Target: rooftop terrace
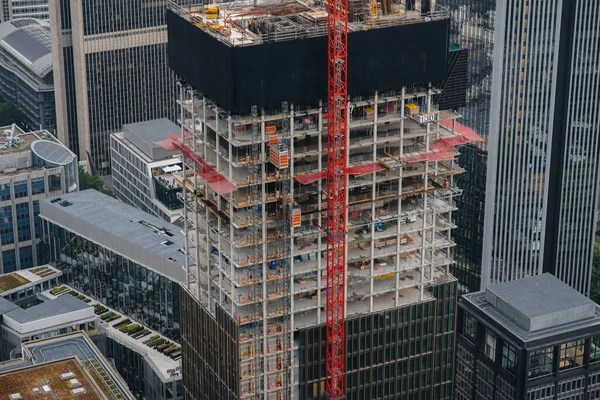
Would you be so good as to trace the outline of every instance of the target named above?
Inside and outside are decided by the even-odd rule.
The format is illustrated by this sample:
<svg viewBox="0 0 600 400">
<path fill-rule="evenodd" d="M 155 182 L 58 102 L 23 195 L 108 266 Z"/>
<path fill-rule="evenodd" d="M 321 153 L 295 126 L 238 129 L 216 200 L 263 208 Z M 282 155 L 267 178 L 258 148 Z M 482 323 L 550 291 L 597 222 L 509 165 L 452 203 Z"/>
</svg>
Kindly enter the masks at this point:
<svg viewBox="0 0 600 400">
<path fill-rule="evenodd" d="M 36 366 L 28 366 L 0 375 L 0 399 L 18 400 L 49 399 L 70 399 L 74 398 L 90 400 L 101 400 L 105 398 L 91 376 L 85 371 L 75 357 L 59 361 L 55 361 Z"/>
<path fill-rule="evenodd" d="M 102 355 L 86 334 L 79 332 L 48 339 L 24 343 L 23 345 L 24 361 L 28 361 L 34 365 L 60 361 L 70 358 L 76 361 L 80 368 L 85 370 L 89 377 L 91 377 L 99 389 L 95 392 L 98 397 L 87 397 L 87 393 L 75 397 L 79 399 L 97 399 L 124 400 L 135 399 L 129 391 L 125 382 Z M 58 397 L 69 399 L 76 396 L 62 396 Z M 27 399 L 41 399 L 37 397 L 30 397 Z M 60 370 L 60 374 L 69 372 Z M 1 365 L 0 371 L 5 371 Z"/>
<path fill-rule="evenodd" d="M 194 5 L 187 7 L 178 7 L 172 3 L 171 8 L 194 25 L 230 46 L 250 46 L 264 43 L 322 36 L 326 35 L 328 14 L 327 5 L 319 2 L 297 0 L 277 3 L 263 4 L 247 1 L 239 1 L 209 5 Z M 349 1 L 349 31 L 353 32 L 405 24 L 417 23 L 439 19 L 448 17 L 447 9 L 438 6 L 427 13 L 408 4 L 406 0 L 387 2 L 371 3 L 365 0 Z"/>
<path fill-rule="evenodd" d="M 95 312 L 99 317 L 107 336 L 142 355 L 160 377 L 164 381 L 180 379 L 181 359 L 181 348 L 178 344 L 143 325 L 134 321 L 102 303 L 95 300 L 89 304 L 94 307 Z M 40 297 L 52 301 L 56 301 L 61 298 L 86 297 L 78 291 L 67 285 L 61 285 L 60 287 L 41 293 Z"/>
<path fill-rule="evenodd" d="M 0 296 L 5 297 L 17 291 L 34 285 L 38 283 L 56 278 L 62 275 L 62 272 L 49 265 L 46 265 L 35 268 L 33 268 L 0 275 Z"/>
</svg>

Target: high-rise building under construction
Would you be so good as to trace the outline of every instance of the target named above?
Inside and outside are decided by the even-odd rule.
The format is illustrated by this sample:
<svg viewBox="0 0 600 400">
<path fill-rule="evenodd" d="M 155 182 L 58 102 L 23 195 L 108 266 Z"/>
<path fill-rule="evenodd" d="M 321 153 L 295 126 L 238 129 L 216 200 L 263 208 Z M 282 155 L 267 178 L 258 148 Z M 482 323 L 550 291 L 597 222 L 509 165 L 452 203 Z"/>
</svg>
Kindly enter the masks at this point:
<svg viewBox="0 0 600 400">
<path fill-rule="evenodd" d="M 188 279 L 180 294 L 185 399 L 321 399 L 325 390 L 325 297 L 327 290 L 325 233 L 327 148 L 327 10 L 311 2 L 295 1 L 277 4 L 226 3 L 185 7 L 171 5 L 167 15 L 170 65 L 182 80 L 178 83 L 180 132 L 171 134 L 161 145 L 182 152 L 183 169 L 172 172 L 172 184 L 185 187 L 184 206 Z M 432 2 L 395 1 L 376 3 L 359 0 L 349 2 L 347 151 L 346 346 L 346 399 L 450 399 L 453 387 L 453 349 L 457 287 L 450 273 L 454 199 L 460 192 L 454 185 L 455 175 L 463 171 L 455 161 L 458 146 L 481 138 L 455 120 L 460 117 L 453 109 L 465 103 L 465 60 L 461 51 L 448 51 L 449 13 Z"/>
</svg>

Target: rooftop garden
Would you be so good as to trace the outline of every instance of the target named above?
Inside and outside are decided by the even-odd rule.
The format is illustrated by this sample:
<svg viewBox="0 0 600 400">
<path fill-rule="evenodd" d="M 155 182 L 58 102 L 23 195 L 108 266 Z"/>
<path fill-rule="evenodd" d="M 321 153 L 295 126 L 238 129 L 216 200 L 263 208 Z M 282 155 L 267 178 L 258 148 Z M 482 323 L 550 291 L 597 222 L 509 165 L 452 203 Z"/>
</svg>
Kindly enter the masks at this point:
<svg viewBox="0 0 600 400">
<path fill-rule="evenodd" d="M 47 266 L 43 266 L 45 267 L 41 267 L 30 269 L 28 270 L 41 278 L 45 278 L 52 275 L 56 273 L 54 270 Z"/>
<path fill-rule="evenodd" d="M 50 293 L 55 296 L 58 296 L 65 293 L 68 289 L 68 287 L 64 286 L 60 286 L 50 290 Z"/>
<path fill-rule="evenodd" d="M 26 284 L 30 282 L 30 281 L 15 273 L 10 273 L 12 274 L 4 275 L 0 276 L 0 293 L 5 292 Z"/>
<path fill-rule="evenodd" d="M 87 364 L 86 369 L 94 379 L 108 399 L 115 400 L 125 400 L 125 398 L 120 391 L 110 376 L 106 372 L 102 367 L 96 360 L 92 360 Z"/>
<path fill-rule="evenodd" d="M 101 400 L 102 398 L 78 364 L 73 360 L 67 360 L 65 361 L 55 362 L 25 369 L 4 375 L 0 376 L 0 399 L 9 399 L 10 394 L 20 393 L 23 399 L 40 398 L 71 398 L 75 397 L 70 390 L 80 387 L 85 388 L 85 392 L 83 397 L 87 400 Z M 70 385 L 70 380 L 74 378 L 80 383 L 76 386 Z M 44 395 L 42 386 L 47 386 L 52 390 Z M 75 375 L 66 379 L 60 376 L 70 372 Z"/>
</svg>

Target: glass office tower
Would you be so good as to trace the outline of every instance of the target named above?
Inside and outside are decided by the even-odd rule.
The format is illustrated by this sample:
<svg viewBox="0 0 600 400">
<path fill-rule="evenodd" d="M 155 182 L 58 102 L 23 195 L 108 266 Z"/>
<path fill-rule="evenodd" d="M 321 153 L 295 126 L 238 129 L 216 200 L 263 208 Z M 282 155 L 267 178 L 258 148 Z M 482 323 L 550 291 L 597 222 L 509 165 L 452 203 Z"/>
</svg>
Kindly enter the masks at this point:
<svg viewBox="0 0 600 400">
<path fill-rule="evenodd" d="M 479 290 L 481 283 L 481 266 L 483 242 L 483 230 L 487 160 L 487 142 L 489 135 L 490 122 L 492 62 L 494 39 L 496 0 L 443 0 L 438 3 L 450 8 L 452 18 L 450 41 L 452 46 L 467 49 L 469 53 L 467 80 L 467 104 L 459 110 L 463 116 L 461 123 L 472 129 L 486 140 L 482 142 L 463 146 L 459 158 L 460 165 L 464 167 L 466 172 L 456 177 L 457 186 L 463 190 L 463 195 L 456 199 L 458 209 L 454 214 L 457 227 L 454 238 L 456 243 L 455 254 L 455 263 L 451 271 L 458 280 L 460 294 Z"/>
<path fill-rule="evenodd" d="M 483 254 L 482 286 L 538 274 L 544 271 L 549 271 L 583 294 L 589 294 L 598 186 L 598 167 L 600 128 L 599 116 L 600 64 L 598 45 L 600 38 L 600 4 L 596 2 L 556 0 L 524 2 L 504 0 L 498 2 L 492 96 L 489 152 Z"/>
</svg>

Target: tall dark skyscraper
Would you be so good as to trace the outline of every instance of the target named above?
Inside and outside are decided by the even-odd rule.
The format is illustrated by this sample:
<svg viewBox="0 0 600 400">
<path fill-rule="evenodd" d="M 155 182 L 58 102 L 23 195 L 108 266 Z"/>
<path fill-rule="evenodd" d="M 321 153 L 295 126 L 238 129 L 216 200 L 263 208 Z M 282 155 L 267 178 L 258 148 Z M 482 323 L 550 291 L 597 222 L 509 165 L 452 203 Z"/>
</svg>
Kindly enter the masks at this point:
<svg viewBox="0 0 600 400">
<path fill-rule="evenodd" d="M 486 140 L 482 143 L 467 145 L 460 149 L 459 164 L 465 168 L 465 173 L 456 177 L 457 186 L 463 190 L 463 195 L 456 198 L 458 210 L 454 214 L 457 227 L 454 238 L 457 245 L 455 249 L 455 262 L 452 271 L 459 281 L 459 292 L 464 293 L 479 290 L 481 283 L 481 270 L 486 173 L 487 165 L 487 141 L 489 136 L 491 99 L 491 82 L 496 0 L 444 0 L 439 2 L 450 9 L 452 18 L 451 27 L 451 45 L 469 50 L 467 98 L 467 105 L 459 110 L 463 116 L 461 123 L 474 130 Z"/>
<path fill-rule="evenodd" d="M 498 0 L 496 27 L 490 130 L 483 255 L 482 286 L 538 274 L 546 270 L 585 295 L 589 294 L 596 208 L 599 182 L 598 167 L 600 136 L 600 80 L 600 3 L 580 0 L 569 1 L 561 0 L 526 1 Z"/>
<path fill-rule="evenodd" d="M 103 175 L 110 173 L 110 158 L 109 133 L 120 131 L 124 124 L 164 117 L 174 119 L 174 76 L 167 64 L 167 38 L 165 21 L 166 1 L 147 2 L 142 0 L 50 0 L 50 16 L 53 39 L 53 57 L 56 94 L 57 128 L 60 138 L 83 159 L 87 159 L 94 172 Z"/>
</svg>

